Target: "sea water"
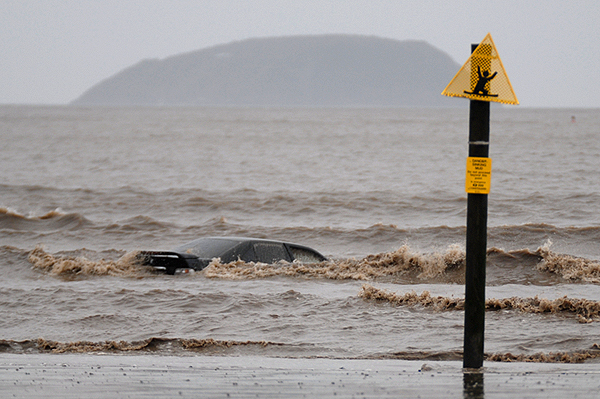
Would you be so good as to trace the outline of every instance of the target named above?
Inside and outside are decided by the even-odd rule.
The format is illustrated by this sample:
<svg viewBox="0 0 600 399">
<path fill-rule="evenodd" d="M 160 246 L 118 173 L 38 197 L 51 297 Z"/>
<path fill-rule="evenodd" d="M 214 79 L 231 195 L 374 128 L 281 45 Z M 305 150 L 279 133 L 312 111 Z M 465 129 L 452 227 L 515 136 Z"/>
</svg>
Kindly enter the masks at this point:
<svg viewBox="0 0 600 399">
<path fill-rule="evenodd" d="M 247 108 L 0 106 L 1 159 L 0 204 L 0 352 L 114 352 L 186 354 L 245 354 L 255 356 L 348 358 L 459 359 L 462 351 L 466 206 L 465 172 L 468 143 L 468 102 L 456 109 L 386 109 Z M 597 357 L 600 302 L 600 139 L 600 113 L 593 109 L 533 109 L 514 107 L 491 107 L 490 154 L 493 163 L 488 222 L 486 354 L 490 360 L 582 360 Z M 176 276 L 156 275 L 132 261 L 137 250 L 167 250 L 202 236 L 248 236 L 289 241 L 314 247 L 330 259 L 322 264 L 222 264 L 216 260 L 202 272 Z"/>
</svg>

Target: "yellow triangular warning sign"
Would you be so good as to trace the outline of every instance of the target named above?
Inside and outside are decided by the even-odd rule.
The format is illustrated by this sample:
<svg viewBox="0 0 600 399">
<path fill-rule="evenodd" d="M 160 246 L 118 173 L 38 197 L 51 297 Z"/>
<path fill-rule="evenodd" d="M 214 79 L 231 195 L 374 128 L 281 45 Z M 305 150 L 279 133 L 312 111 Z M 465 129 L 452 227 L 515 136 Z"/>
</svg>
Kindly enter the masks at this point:
<svg viewBox="0 0 600 399">
<path fill-rule="evenodd" d="M 469 58 L 441 94 L 448 96 L 468 98 L 474 100 L 498 102 L 508 104 L 519 104 L 509 80 L 490 34 L 488 33 L 484 39 L 473 52 Z"/>
</svg>

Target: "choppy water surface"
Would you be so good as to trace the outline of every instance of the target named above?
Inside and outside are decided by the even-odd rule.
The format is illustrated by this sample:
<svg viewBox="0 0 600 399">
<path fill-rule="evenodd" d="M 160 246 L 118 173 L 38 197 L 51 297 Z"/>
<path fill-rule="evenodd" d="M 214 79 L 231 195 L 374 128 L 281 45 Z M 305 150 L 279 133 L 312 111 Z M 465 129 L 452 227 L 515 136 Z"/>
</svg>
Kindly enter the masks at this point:
<svg viewBox="0 0 600 399">
<path fill-rule="evenodd" d="M 462 352 L 466 199 L 464 180 L 468 130 L 468 102 L 463 109 L 314 109 L 0 107 L 3 179 L 0 184 L 0 310 L 0 351 L 91 351 L 194 354 L 246 354 L 290 357 L 458 359 Z M 600 113 L 596 110 L 544 110 L 493 107 L 491 124 L 492 192 L 489 196 L 486 343 L 489 360 L 583 361 L 598 356 L 598 323 L 600 319 L 600 159 Z M 318 265 L 213 264 L 203 272 L 177 276 L 155 275 L 135 264 L 132 254 L 141 249 L 168 249 L 202 236 L 260 236 L 313 246 L 331 260 Z"/>
</svg>

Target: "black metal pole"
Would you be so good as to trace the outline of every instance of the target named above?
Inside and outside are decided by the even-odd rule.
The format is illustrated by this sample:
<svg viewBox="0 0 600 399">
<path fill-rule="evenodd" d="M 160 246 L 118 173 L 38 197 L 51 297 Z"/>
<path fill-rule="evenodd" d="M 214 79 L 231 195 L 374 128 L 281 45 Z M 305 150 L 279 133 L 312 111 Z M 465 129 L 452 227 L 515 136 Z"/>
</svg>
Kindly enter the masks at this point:
<svg viewBox="0 0 600 399">
<path fill-rule="evenodd" d="M 485 312 L 485 294 L 487 235 L 488 194 L 476 194 L 468 193 L 466 248 L 465 303 L 464 344 L 463 368 L 481 368 L 483 364 Z M 490 103 L 486 101 L 470 100 L 469 138 L 469 157 L 489 157 L 489 129 Z"/>
</svg>

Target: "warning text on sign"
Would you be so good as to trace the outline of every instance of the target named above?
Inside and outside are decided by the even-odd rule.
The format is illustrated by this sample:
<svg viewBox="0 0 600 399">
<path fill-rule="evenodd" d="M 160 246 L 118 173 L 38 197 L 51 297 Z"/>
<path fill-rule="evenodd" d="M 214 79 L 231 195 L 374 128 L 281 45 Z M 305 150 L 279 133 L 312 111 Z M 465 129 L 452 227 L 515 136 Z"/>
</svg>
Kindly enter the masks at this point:
<svg viewBox="0 0 600 399">
<path fill-rule="evenodd" d="M 491 158 L 479 157 L 467 157 L 466 182 L 465 188 L 467 193 L 478 194 L 489 194 L 491 183 L 491 165 L 492 163 Z"/>
</svg>

